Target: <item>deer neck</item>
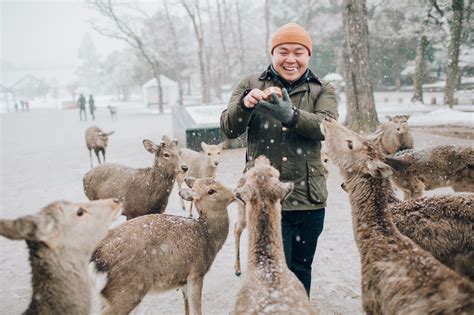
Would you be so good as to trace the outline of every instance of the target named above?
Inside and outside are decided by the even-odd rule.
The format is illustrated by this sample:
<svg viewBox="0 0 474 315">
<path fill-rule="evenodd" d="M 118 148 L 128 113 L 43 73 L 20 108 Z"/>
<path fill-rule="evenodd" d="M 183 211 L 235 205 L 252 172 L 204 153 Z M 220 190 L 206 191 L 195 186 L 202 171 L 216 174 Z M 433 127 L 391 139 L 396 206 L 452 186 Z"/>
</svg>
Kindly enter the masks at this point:
<svg viewBox="0 0 474 315">
<path fill-rule="evenodd" d="M 387 240 L 395 235 L 396 231 L 388 207 L 389 202 L 394 199 L 391 185 L 388 179 L 382 178 L 374 178 L 370 176 L 360 174 L 348 178 L 346 182 L 349 194 L 349 197 L 352 209 L 353 228 L 361 255 L 372 247 L 382 245 L 383 240 Z"/>
<path fill-rule="evenodd" d="M 211 215 L 206 215 L 200 211 L 200 206 L 196 202 L 196 207 L 200 215 L 199 219 L 202 223 L 205 229 L 206 234 L 208 237 L 208 244 L 212 252 L 216 253 L 220 250 L 224 243 L 227 238 L 229 230 L 229 217 L 226 209 L 222 210 L 224 211 L 215 212 Z"/>
<path fill-rule="evenodd" d="M 37 313 L 78 314 L 90 314 L 91 310 L 91 283 L 88 271 L 88 262 L 90 254 L 84 253 L 80 253 L 74 249 L 59 247 L 52 249 L 42 243 L 27 241 L 32 272 L 32 299 L 26 313 L 37 314 Z"/>
<path fill-rule="evenodd" d="M 161 163 L 160 163 L 155 160 L 153 166 L 149 169 L 148 170 L 147 175 L 148 179 L 152 182 L 163 182 L 163 181 L 171 185 L 175 182 L 176 173 L 173 168 L 171 170 L 167 168 Z"/>
<path fill-rule="evenodd" d="M 256 201 L 254 204 L 252 200 L 251 209 L 247 209 L 248 216 L 249 242 L 249 252 L 248 256 L 249 262 L 249 267 L 264 264 L 272 263 L 276 265 L 284 264 L 285 262 L 282 239 L 281 224 L 281 205 L 279 201 L 274 204 L 267 202 Z"/>
</svg>

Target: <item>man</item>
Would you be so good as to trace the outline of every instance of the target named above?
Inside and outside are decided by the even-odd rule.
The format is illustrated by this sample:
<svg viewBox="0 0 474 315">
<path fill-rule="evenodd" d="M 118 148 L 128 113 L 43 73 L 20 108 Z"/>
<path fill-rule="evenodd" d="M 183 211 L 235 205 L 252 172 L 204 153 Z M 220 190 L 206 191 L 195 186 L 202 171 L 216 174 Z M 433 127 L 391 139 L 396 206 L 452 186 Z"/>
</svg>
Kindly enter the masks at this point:
<svg viewBox="0 0 474 315">
<path fill-rule="evenodd" d="M 337 118 L 337 101 L 334 88 L 330 84 L 321 82 L 307 67 L 312 53 L 312 41 L 305 29 L 294 23 L 289 23 L 278 29 L 272 38 L 271 53 L 272 64 L 263 73 L 244 78 L 233 91 L 227 109 L 221 113 L 221 129 L 228 138 L 235 138 L 247 131 L 247 138 L 246 169 L 252 166 L 255 158 L 263 154 L 269 158 L 273 166 L 280 171 L 282 181 L 293 181 L 296 188 L 282 204 L 282 231 L 286 263 L 303 284 L 309 296 L 310 292 L 312 265 L 318 238 L 323 228 L 327 193 L 325 178 L 320 157 L 321 143 L 324 139 L 319 126 L 326 115 Z M 271 101 L 263 101 L 263 90 L 271 86 L 277 86 L 283 89 L 283 96 L 281 100 L 273 94 Z"/>
<path fill-rule="evenodd" d="M 95 102 L 92 94 L 90 94 L 88 102 L 89 106 L 89 109 L 93 120 L 95 120 L 95 116 L 94 113 L 96 108 L 95 106 Z"/>
<path fill-rule="evenodd" d="M 86 106 L 86 100 L 83 94 L 81 93 L 79 98 L 77 102 L 80 110 L 80 118 L 81 122 L 83 120 L 82 117 L 84 113 L 84 120 L 87 121 Z"/>
</svg>

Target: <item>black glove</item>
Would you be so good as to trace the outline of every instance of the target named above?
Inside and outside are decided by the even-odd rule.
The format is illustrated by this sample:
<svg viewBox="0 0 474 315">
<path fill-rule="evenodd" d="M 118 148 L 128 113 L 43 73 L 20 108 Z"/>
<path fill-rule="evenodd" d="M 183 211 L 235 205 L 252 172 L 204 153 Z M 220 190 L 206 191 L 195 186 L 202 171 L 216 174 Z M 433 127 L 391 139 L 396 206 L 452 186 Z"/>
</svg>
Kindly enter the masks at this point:
<svg viewBox="0 0 474 315">
<path fill-rule="evenodd" d="M 282 89 L 283 99 L 279 99 L 275 93 L 271 93 L 272 102 L 263 101 L 259 101 L 255 107 L 255 110 L 259 111 L 282 122 L 283 125 L 288 126 L 292 124 L 296 116 L 296 111 L 294 107 L 286 89 Z"/>
</svg>

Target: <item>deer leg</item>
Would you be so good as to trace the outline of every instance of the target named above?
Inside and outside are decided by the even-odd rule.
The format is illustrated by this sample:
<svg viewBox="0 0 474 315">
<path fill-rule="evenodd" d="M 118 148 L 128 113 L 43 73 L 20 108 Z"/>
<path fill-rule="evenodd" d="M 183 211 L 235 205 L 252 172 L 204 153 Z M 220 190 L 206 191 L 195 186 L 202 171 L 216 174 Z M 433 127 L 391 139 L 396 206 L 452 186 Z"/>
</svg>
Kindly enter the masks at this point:
<svg viewBox="0 0 474 315">
<path fill-rule="evenodd" d="M 177 178 L 176 179 L 178 188 L 178 192 L 180 191 L 182 186 L 183 180 L 181 177 L 182 176 L 178 174 Z M 184 212 L 186 209 L 183 198 L 179 197 L 179 200 L 180 206 Z"/>
<path fill-rule="evenodd" d="M 190 206 L 188 212 L 188 217 L 192 218 L 193 216 L 192 210 L 193 206 L 193 201 L 190 201 Z"/>
<path fill-rule="evenodd" d="M 143 299 L 145 295 L 138 290 L 125 292 L 125 289 L 121 294 L 115 295 L 109 299 L 102 299 L 105 301 L 105 305 L 101 311 L 101 315 L 124 315 L 128 314 L 133 310 L 140 304 Z"/>
<path fill-rule="evenodd" d="M 94 150 L 95 153 L 98 160 L 98 163 L 101 164 L 99 153 L 99 150 Z"/>
<path fill-rule="evenodd" d="M 105 149 L 103 149 L 101 150 L 103 157 L 103 162 L 104 164 L 106 160 L 105 159 Z"/>
<path fill-rule="evenodd" d="M 245 208 L 245 206 L 239 203 L 238 206 L 238 218 L 234 228 L 235 246 L 235 257 L 236 255 L 234 267 L 235 274 L 236 276 L 240 276 L 241 275 L 240 252 L 240 242 L 241 236 L 243 229 L 245 229 L 246 225 Z"/>
<path fill-rule="evenodd" d="M 201 300 L 203 281 L 203 277 L 199 277 L 195 278 L 188 278 L 188 289 L 190 292 L 190 296 L 192 313 L 196 315 L 202 315 L 201 306 Z"/>
<path fill-rule="evenodd" d="M 187 285 L 184 285 L 181 289 L 181 290 L 183 294 L 184 303 L 185 311 L 185 315 L 189 315 L 190 314 L 189 305 L 189 297 L 188 292 Z"/>
<path fill-rule="evenodd" d="M 92 155 L 91 150 L 89 150 L 90 160 L 91 168 L 93 168 Z"/>
</svg>

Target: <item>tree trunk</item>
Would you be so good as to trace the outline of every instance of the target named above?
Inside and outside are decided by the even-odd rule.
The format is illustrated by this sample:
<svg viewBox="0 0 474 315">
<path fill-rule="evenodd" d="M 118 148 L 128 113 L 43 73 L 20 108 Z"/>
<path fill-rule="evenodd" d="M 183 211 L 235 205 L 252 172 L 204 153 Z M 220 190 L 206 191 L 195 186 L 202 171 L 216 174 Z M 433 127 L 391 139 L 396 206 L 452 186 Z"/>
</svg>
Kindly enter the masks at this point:
<svg viewBox="0 0 474 315">
<path fill-rule="evenodd" d="M 241 76 L 243 76 L 246 71 L 245 56 L 245 50 L 242 31 L 242 19 L 241 19 L 239 3 L 237 0 L 235 3 L 236 7 L 237 23 L 238 34 L 239 52 L 239 59 L 241 67 Z"/>
<path fill-rule="evenodd" d="M 347 112 L 345 124 L 352 130 L 360 132 L 367 132 L 375 130 L 378 124 L 378 120 L 375 106 L 369 60 L 368 28 L 367 23 L 367 12 L 365 0 L 343 0 L 343 16 L 345 47 L 344 56 L 345 78 L 346 85 L 345 88 Z"/>
<path fill-rule="evenodd" d="M 267 55 L 267 59 L 270 63 L 271 62 L 270 51 L 269 40 L 270 42 L 270 27 L 271 7 L 271 0 L 265 0 L 265 8 L 264 12 L 265 18 L 265 51 Z"/>
<path fill-rule="evenodd" d="M 183 106 L 183 89 L 184 89 L 183 85 L 182 70 L 181 57 L 179 51 L 179 46 L 178 39 L 174 25 L 172 20 L 170 16 L 166 0 L 165 0 L 164 5 L 167 21 L 169 26 L 173 41 L 173 46 L 175 54 L 175 58 L 176 62 L 174 63 L 175 67 L 175 77 L 177 82 L 178 88 L 178 104 Z"/>
<path fill-rule="evenodd" d="M 155 64 L 153 71 L 153 75 L 157 82 L 157 88 L 158 106 L 159 112 L 161 115 L 164 111 L 164 107 L 163 92 L 161 78 L 160 74 L 160 70 L 158 66 L 156 65 Z"/>
<path fill-rule="evenodd" d="M 205 50 L 203 34 L 202 29 L 200 29 L 197 23 L 195 14 L 193 13 L 184 0 L 181 1 L 188 14 L 191 19 L 193 26 L 196 38 L 198 42 L 198 56 L 200 71 L 202 102 L 206 104 L 210 103 L 210 84 L 208 79 L 206 75 Z M 196 2 L 195 10 L 200 10 Z"/>
<path fill-rule="evenodd" d="M 426 68 L 426 64 L 425 59 L 426 49 L 429 43 L 426 35 L 426 31 L 433 6 L 433 1 L 429 1 L 428 8 L 425 16 L 422 21 L 420 33 L 420 40 L 417 47 L 415 62 L 415 68 L 413 76 L 413 83 L 414 87 L 413 94 L 411 101 L 424 103 L 423 98 L 423 87 L 422 85 L 424 80 Z"/>
<path fill-rule="evenodd" d="M 231 69 L 229 55 L 225 41 L 225 35 L 224 37 L 225 29 L 224 24 L 222 20 L 222 15 L 220 1 L 216 0 L 217 2 L 218 17 L 219 29 L 220 41 L 222 49 L 224 64 L 222 77 L 223 83 L 227 84 L 230 80 L 229 73 L 230 75 Z M 224 4 L 225 6 L 225 1 Z"/>
<path fill-rule="evenodd" d="M 448 104 L 451 109 L 454 104 L 454 95 L 458 72 L 458 66 L 460 49 L 460 45 L 462 30 L 464 0 L 453 0 L 452 5 L 453 14 L 451 26 L 451 37 L 448 52 L 447 74 L 445 91 L 444 100 L 444 104 Z"/>
<path fill-rule="evenodd" d="M 419 102 L 424 103 L 423 98 L 423 81 L 425 74 L 426 63 L 425 62 L 425 54 L 428 41 L 423 29 L 423 33 L 421 36 L 417 49 L 415 63 L 415 70 L 413 76 L 413 83 L 414 87 L 413 94 L 411 101 L 414 102 Z"/>
</svg>

